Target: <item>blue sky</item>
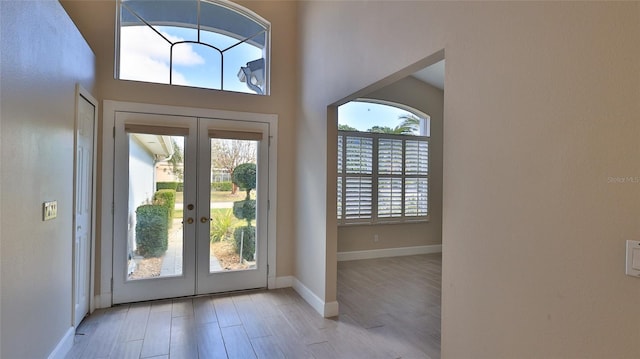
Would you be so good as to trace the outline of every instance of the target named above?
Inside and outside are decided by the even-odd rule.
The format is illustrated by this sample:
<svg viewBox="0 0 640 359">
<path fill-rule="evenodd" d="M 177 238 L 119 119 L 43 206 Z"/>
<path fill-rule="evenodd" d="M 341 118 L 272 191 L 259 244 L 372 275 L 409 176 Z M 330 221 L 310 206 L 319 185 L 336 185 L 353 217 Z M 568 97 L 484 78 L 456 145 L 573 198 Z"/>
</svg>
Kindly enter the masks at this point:
<svg viewBox="0 0 640 359">
<path fill-rule="evenodd" d="M 120 78 L 148 82 L 169 83 L 169 62 L 170 44 L 146 26 L 128 26 L 121 29 L 121 41 Z M 181 44 L 174 47 L 173 68 L 173 83 L 187 86 L 220 89 L 220 78 L 221 58 L 218 51 L 206 46 L 195 44 Z M 262 57 L 262 49 L 249 44 L 243 43 L 224 53 L 224 90 L 254 93 L 246 85 L 237 79 L 237 74 L 241 66 L 246 66 L 247 62 L 258 59 Z M 197 30 L 185 28 L 161 26 L 156 28 L 160 32 L 173 43 L 186 40 L 197 41 Z M 239 41 L 227 36 L 211 32 L 201 31 L 201 41 L 208 43 L 222 50 Z"/>
<path fill-rule="evenodd" d="M 402 122 L 399 117 L 410 113 L 404 110 L 391 106 L 367 102 L 353 101 L 338 107 L 338 120 L 339 124 L 345 124 L 355 128 L 361 131 L 365 131 L 373 126 L 382 126 L 395 127 Z"/>
</svg>

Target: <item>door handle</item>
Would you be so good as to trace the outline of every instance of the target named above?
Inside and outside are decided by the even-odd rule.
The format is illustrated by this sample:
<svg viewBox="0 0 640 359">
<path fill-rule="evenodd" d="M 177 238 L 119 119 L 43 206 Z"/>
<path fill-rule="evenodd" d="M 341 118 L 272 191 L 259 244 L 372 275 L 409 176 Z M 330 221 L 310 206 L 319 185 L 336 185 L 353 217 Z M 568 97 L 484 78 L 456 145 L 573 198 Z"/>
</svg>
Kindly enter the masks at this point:
<svg viewBox="0 0 640 359">
<path fill-rule="evenodd" d="M 202 224 L 203 223 L 206 223 L 211 220 L 211 218 L 203 217 L 202 216 L 200 220 Z"/>
<path fill-rule="evenodd" d="M 190 217 L 187 219 L 187 223 L 189 224 L 193 224 L 194 223 L 194 219 Z"/>
</svg>

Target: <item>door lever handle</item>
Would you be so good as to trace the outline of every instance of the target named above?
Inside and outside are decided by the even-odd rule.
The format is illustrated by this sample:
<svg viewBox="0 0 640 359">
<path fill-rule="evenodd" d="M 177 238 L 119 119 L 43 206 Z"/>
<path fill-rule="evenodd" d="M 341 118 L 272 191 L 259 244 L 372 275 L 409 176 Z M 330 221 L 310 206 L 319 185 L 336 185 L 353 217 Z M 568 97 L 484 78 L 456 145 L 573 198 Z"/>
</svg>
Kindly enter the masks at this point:
<svg viewBox="0 0 640 359">
<path fill-rule="evenodd" d="M 203 223 L 206 223 L 211 220 L 211 218 L 203 217 L 202 216 L 200 220 L 202 224 Z"/>
</svg>

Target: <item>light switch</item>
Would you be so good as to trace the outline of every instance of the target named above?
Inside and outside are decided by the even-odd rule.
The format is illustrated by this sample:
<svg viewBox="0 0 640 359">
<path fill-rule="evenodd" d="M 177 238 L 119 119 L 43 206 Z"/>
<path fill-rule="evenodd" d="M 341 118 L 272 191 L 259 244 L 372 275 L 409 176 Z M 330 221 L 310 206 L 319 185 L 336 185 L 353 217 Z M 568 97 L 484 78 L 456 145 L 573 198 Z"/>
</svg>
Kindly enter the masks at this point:
<svg viewBox="0 0 640 359">
<path fill-rule="evenodd" d="M 636 270 L 640 270 L 640 248 L 632 248 L 632 269 Z"/>
<path fill-rule="evenodd" d="M 626 240 L 626 256 L 627 254 L 626 263 L 626 274 L 632 276 L 640 277 L 640 241 Z"/>
<path fill-rule="evenodd" d="M 45 221 L 53 219 L 57 217 L 57 201 L 49 201 L 43 203 L 43 221 Z"/>
</svg>

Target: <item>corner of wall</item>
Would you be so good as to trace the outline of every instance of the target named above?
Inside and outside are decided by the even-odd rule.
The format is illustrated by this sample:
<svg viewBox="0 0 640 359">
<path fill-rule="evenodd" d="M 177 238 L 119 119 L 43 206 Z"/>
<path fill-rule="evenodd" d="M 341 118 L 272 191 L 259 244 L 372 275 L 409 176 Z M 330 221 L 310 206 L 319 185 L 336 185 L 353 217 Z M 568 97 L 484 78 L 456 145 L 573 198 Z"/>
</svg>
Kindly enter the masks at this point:
<svg viewBox="0 0 640 359">
<path fill-rule="evenodd" d="M 338 315 L 339 310 L 339 306 L 337 301 L 326 302 L 319 297 L 308 288 L 301 282 L 295 278 L 293 278 L 293 282 L 292 284 L 293 288 L 314 310 L 324 317 L 333 317 Z"/>
</svg>

